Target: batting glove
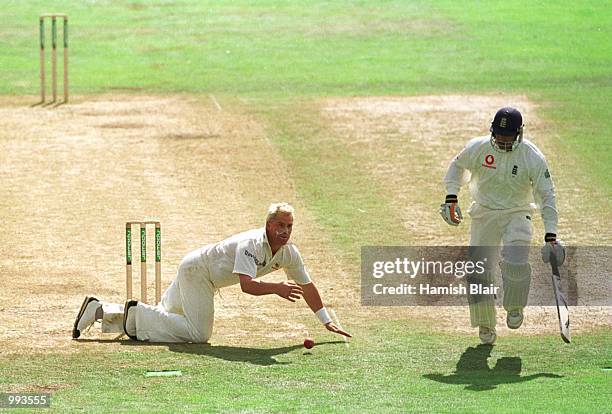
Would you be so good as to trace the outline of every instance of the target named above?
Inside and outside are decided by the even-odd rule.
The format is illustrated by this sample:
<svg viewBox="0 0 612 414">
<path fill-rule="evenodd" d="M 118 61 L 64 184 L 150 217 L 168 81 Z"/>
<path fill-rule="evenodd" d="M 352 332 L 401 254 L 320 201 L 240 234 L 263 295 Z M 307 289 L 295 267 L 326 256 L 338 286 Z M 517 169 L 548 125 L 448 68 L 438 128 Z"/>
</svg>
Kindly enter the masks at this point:
<svg viewBox="0 0 612 414">
<path fill-rule="evenodd" d="M 552 233 L 546 233 L 545 238 L 545 243 L 541 250 L 542 260 L 547 264 L 550 260 L 550 254 L 554 253 L 556 257 L 557 265 L 560 266 L 564 263 L 565 257 L 565 247 L 562 241 L 556 239 L 556 234 Z"/>
<path fill-rule="evenodd" d="M 458 226 L 462 222 L 463 218 L 461 211 L 458 204 L 458 199 L 456 195 L 446 195 L 445 203 L 440 205 L 440 213 L 443 219 L 450 225 L 454 226 Z"/>
</svg>

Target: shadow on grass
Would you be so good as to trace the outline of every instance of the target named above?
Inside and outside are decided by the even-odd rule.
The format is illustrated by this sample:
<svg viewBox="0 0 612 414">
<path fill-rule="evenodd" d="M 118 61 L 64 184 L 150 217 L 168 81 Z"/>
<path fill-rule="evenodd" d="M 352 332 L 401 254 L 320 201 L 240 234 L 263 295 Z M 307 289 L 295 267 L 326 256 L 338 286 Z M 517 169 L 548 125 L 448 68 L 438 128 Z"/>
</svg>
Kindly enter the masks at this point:
<svg viewBox="0 0 612 414">
<path fill-rule="evenodd" d="M 60 106 L 65 105 L 68 103 L 64 101 L 54 100 L 56 101 L 51 100 L 53 101 L 39 101 L 29 106 L 32 108 L 37 107 L 46 108 L 53 107 L 51 108 L 56 108 Z"/>
<path fill-rule="evenodd" d="M 259 365 L 266 366 L 278 364 L 290 364 L 290 362 L 279 362 L 273 357 L 288 353 L 298 349 L 303 348 L 303 344 L 283 347 L 271 348 L 256 348 L 218 345 L 194 344 L 169 344 L 168 349 L 173 352 L 210 356 L 216 358 L 234 362 L 244 362 Z M 342 341 L 319 342 L 317 346 L 328 344 L 343 343 Z"/>
<path fill-rule="evenodd" d="M 78 339 L 75 341 L 82 342 L 117 343 L 126 346 L 158 347 L 163 346 L 167 347 L 169 351 L 173 352 L 207 356 L 234 362 L 244 362 L 259 365 L 266 366 L 278 364 L 290 364 L 290 362 L 279 362 L 273 357 L 288 353 L 298 349 L 303 348 L 302 344 L 283 347 L 269 348 L 258 348 L 231 346 L 187 343 L 161 343 L 143 342 L 126 339 Z M 344 344 L 344 341 L 328 341 L 326 342 L 317 342 L 316 347 L 323 345 L 336 344 Z M 310 350 L 306 351 L 310 354 Z"/>
<path fill-rule="evenodd" d="M 508 384 L 526 382 L 540 377 L 551 378 L 563 378 L 560 375 L 548 373 L 541 373 L 525 376 L 520 375 L 522 368 L 522 361 L 520 357 L 503 357 L 498 359 L 494 368 L 489 368 L 487 360 L 491 354 L 492 346 L 488 345 L 480 345 L 476 347 L 468 347 L 461 356 L 457 363 L 455 373 L 449 375 L 437 374 L 426 374 L 422 376 L 428 379 L 447 384 L 466 385 L 465 389 L 475 391 L 481 391 L 492 390 L 501 384 Z"/>
</svg>

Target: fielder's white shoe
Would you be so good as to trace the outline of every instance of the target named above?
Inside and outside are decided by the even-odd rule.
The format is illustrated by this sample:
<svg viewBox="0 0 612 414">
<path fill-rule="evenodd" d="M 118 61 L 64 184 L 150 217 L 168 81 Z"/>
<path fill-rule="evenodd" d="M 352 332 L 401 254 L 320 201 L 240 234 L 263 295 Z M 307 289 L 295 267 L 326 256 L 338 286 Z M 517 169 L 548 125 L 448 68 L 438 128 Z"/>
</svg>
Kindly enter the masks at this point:
<svg viewBox="0 0 612 414">
<path fill-rule="evenodd" d="M 481 341 L 482 344 L 487 345 L 493 345 L 495 342 L 497 337 L 496 333 L 495 328 L 487 328 L 489 327 L 480 326 L 479 329 L 479 337 Z"/>
<path fill-rule="evenodd" d="M 507 320 L 506 320 L 508 328 L 513 329 L 517 329 L 522 325 L 523 321 L 523 313 L 522 309 L 514 309 L 516 310 L 509 311 L 507 314 Z"/>
<path fill-rule="evenodd" d="M 75 320 L 73 329 L 72 334 L 72 338 L 75 339 L 79 338 L 79 337 L 83 331 L 93 325 L 95 321 L 95 316 L 96 312 L 101 305 L 99 301 L 95 298 L 86 296 L 82 304 L 78 314 Z"/>
</svg>

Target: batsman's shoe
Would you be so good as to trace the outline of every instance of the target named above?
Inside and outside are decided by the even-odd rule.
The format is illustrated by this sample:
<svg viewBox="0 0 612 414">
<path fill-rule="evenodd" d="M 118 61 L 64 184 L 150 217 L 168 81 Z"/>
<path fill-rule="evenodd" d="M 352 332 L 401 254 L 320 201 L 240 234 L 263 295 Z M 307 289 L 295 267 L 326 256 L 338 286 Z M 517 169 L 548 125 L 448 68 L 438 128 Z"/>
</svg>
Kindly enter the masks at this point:
<svg viewBox="0 0 612 414">
<path fill-rule="evenodd" d="M 522 309 L 517 309 L 508 312 L 506 321 L 507 323 L 508 328 L 513 329 L 517 329 L 522 325 L 523 321 L 523 313 Z"/>
<path fill-rule="evenodd" d="M 482 344 L 487 345 L 493 345 L 495 342 L 497 337 L 496 333 L 495 328 L 490 328 L 482 326 L 480 326 L 479 329 L 479 337 Z"/>
<path fill-rule="evenodd" d="M 134 313 L 131 315 L 129 313 L 130 308 L 137 306 L 138 301 L 134 300 L 127 300 L 124 307 L 123 326 L 124 333 L 130 338 L 134 340 L 138 340 L 137 337 L 136 327 Z"/>
<path fill-rule="evenodd" d="M 93 297 L 86 296 L 82 304 L 78 314 L 74 323 L 72 334 L 72 338 L 75 339 L 79 338 L 82 332 L 86 329 L 93 325 L 95 321 L 95 315 L 97 310 L 101 305 L 97 299 Z"/>
</svg>

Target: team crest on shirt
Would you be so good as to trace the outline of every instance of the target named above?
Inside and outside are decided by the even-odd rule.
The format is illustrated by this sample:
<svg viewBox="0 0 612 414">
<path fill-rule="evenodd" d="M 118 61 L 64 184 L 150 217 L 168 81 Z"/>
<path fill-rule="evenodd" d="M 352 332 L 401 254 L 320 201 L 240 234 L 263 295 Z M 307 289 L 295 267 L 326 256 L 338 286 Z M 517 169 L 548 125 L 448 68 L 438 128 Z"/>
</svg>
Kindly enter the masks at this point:
<svg viewBox="0 0 612 414">
<path fill-rule="evenodd" d="M 255 255 L 251 253 L 247 250 L 245 250 L 245 255 L 252 258 L 255 263 L 258 267 L 265 267 L 266 265 L 265 257 L 261 263 L 258 259 L 257 259 Z"/>
<path fill-rule="evenodd" d="M 495 159 L 493 155 L 491 154 L 487 154 L 484 159 L 484 163 L 481 165 L 484 167 L 492 169 L 496 169 L 495 163 Z"/>
</svg>

